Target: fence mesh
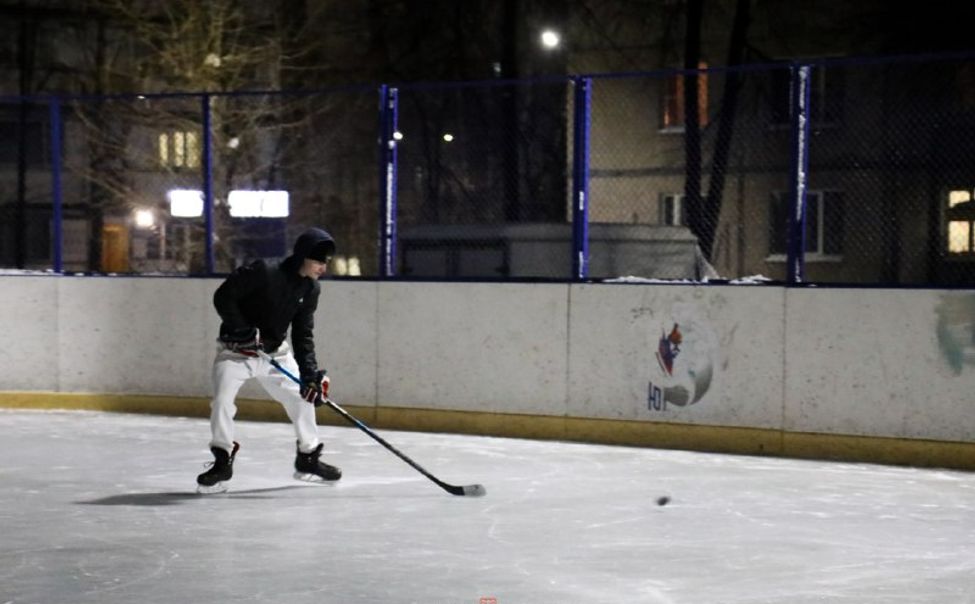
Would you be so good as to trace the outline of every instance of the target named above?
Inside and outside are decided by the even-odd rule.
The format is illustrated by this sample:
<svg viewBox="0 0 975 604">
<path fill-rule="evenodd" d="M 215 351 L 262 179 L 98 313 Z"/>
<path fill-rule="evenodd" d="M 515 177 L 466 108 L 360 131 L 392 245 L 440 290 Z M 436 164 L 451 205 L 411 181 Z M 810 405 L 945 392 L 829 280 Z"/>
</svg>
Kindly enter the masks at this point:
<svg viewBox="0 0 975 604">
<path fill-rule="evenodd" d="M 398 139 L 398 208 L 400 273 L 411 276 L 570 278 L 570 235 L 566 215 L 568 173 L 567 136 L 571 107 L 567 84 L 561 81 L 554 83 L 472 85 L 440 87 L 406 87 L 399 90 Z"/>
<path fill-rule="evenodd" d="M 202 246 L 205 229 L 189 220 L 171 219 L 168 192 L 176 190 L 202 190 L 201 163 L 202 134 L 200 100 L 194 97 L 142 98 L 118 99 L 77 99 L 63 104 L 60 116 L 63 135 L 62 154 L 62 201 L 65 219 L 64 270 L 114 273 L 203 272 L 202 254 L 195 248 Z"/>
<path fill-rule="evenodd" d="M 309 226 L 325 226 L 336 239 L 338 249 L 331 270 L 336 275 L 373 276 L 377 274 L 376 240 L 378 229 L 376 158 L 377 127 L 375 92 L 354 90 L 309 94 L 271 94 L 213 97 L 211 108 L 213 138 L 213 175 L 218 241 L 216 248 L 218 265 L 225 270 L 252 258 L 282 258 L 290 253 L 293 241 Z M 249 195 L 261 191 L 287 192 L 287 205 L 280 195 Z"/>
<path fill-rule="evenodd" d="M 807 235 L 807 280 L 857 283 L 928 284 L 975 284 L 971 234 L 975 152 L 975 64 L 970 61 L 913 61 L 901 64 L 820 66 L 813 71 L 813 129 L 810 144 L 809 186 L 813 203 L 809 208 L 808 224 L 816 229 Z"/>
<path fill-rule="evenodd" d="M 46 103 L 26 99 L 20 102 L 8 102 L 0 105 L 0 179 L 3 184 L 0 195 L 0 267 L 44 269 L 50 268 L 51 229 L 52 209 L 51 151 L 48 124 L 49 107 Z"/>
<path fill-rule="evenodd" d="M 405 85 L 397 88 L 395 221 L 397 229 L 394 273 L 409 277 L 573 280 L 573 182 L 588 182 L 589 278 L 736 279 L 757 276 L 783 282 L 791 251 L 789 217 L 795 213 L 796 138 L 795 64 L 592 76 L 590 103 L 576 107 L 574 78 L 517 82 Z M 195 274 L 227 271 L 253 257 L 282 258 L 299 232 L 315 224 L 331 229 L 340 246 L 332 274 L 379 276 L 386 165 L 380 161 L 380 116 L 377 88 L 309 92 L 84 98 L 7 99 L 0 107 L 0 268 L 51 269 L 59 250 L 65 271 Z M 813 283 L 966 286 L 975 279 L 975 60 L 958 56 L 890 61 L 820 61 L 809 64 L 802 278 Z M 590 143 L 582 172 L 573 172 L 582 149 L 572 135 L 577 112 L 588 112 Z M 202 196 L 208 182 L 213 196 L 211 268 Z M 60 243 L 52 220 L 59 207 L 62 218 Z M 212 161 L 206 170 L 206 132 Z"/>
</svg>

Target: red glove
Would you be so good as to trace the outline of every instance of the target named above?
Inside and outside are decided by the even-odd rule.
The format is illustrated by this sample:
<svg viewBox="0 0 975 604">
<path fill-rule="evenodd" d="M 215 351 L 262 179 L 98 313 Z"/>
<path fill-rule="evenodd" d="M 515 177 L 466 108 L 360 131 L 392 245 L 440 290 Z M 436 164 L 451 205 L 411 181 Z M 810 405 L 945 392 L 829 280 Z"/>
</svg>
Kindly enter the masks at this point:
<svg viewBox="0 0 975 604">
<path fill-rule="evenodd" d="M 324 404 L 324 400 L 328 398 L 330 379 L 326 374 L 326 370 L 319 370 L 310 378 L 302 380 L 300 391 L 302 398 L 318 407 Z"/>
</svg>

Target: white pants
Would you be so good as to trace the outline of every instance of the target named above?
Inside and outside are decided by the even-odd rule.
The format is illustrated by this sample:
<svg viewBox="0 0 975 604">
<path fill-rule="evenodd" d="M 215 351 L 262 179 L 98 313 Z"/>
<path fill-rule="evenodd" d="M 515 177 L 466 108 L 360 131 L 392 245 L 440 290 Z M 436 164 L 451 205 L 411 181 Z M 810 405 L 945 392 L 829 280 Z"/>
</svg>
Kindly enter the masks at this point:
<svg viewBox="0 0 975 604">
<path fill-rule="evenodd" d="M 234 439 L 234 420 L 237 410 L 235 398 L 246 380 L 253 378 L 257 380 L 266 392 L 283 406 L 295 429 L 299 449 L 306 454 L 318 447 L 319 439 L 314 406 L 300 396 L 298 384 L 273 367 L 268 361 L 259 357 L 251 357 L 226 350 L 221 345 L 214 360 L 212 376 L 215 394 L 211 402 L 211 439 L 210 446 L 232 451 Z M 272 355 L 276 361 L 294 375 L 298 375 L 299 369 L 289 346 L 286 341 Z"/>
</svg>

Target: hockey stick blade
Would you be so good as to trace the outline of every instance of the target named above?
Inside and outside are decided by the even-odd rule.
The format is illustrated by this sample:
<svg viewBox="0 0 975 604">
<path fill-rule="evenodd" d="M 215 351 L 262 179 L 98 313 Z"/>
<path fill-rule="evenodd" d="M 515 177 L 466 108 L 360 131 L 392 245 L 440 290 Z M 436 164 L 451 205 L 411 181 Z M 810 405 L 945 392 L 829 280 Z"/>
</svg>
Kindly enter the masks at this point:
<svg viewBox="0 0 975 604">
<path fill-rule="evenodd" d="M 365 433 L 420 473 L 452 495 L 478 497 L 486 495 L 486 490 L 482 485 L 478 484 L 463 486 L 452 485 L 442 481 L 390 444 L 377 434 L 368 426 L 350 414 L 346 410 L 330 399 L 326 398 L 324 404 Z M 259 356 L 267 361 L 280 372 L 296 383 L 300 385 L 300 379 L 282 366 L 274 359 L 264 351 L 258 350 Z"/>
<path fill-rule="evenodd" d="M 481 484 L 474 484 L 461 487 L 459 487 L 460 492 L 459 493 L 451 491 L 453 494 L 474 497 L 480 497 L 486 495 L 486 489 Z"/>
</svg>

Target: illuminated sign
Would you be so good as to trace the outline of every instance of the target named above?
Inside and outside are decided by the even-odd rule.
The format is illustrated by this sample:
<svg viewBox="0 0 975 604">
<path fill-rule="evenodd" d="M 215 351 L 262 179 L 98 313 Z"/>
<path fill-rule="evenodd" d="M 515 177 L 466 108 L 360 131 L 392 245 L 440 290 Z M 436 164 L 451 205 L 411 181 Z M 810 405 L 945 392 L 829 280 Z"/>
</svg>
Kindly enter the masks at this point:
<svg viewBox="0 0 975 604">
<path fill-rule="evenodd" d="M 234 190 L 229 195 L 230 216 L 235 217 L 257 217 L 272 218 L 287 217 L 289 213 L 289 195 L 287 191 L 256 191 Z"/>
<path fill-rule="evenodd" d="M 289 216 L 289 193 L 285 191 L 265 191 L 235 190 L 230 192 L 228 200 L 231 216 L 238 218 L 258 217 L 265 218 L 280 218 Z M 200 217 L 203 213 L 204 202 L 202 190 L 173 189 L 166 194 L 170 204 L 170 214 L 174 217 Z"/>
<path fill-rule="evenodd" d="M 168 191 L 167 195 L 170 205 L 170 214 L 175 217 L 197 217 L 202 216 L 204 203 L 202 191 L 197 190 L 176 189 Z"/>
</svg>

